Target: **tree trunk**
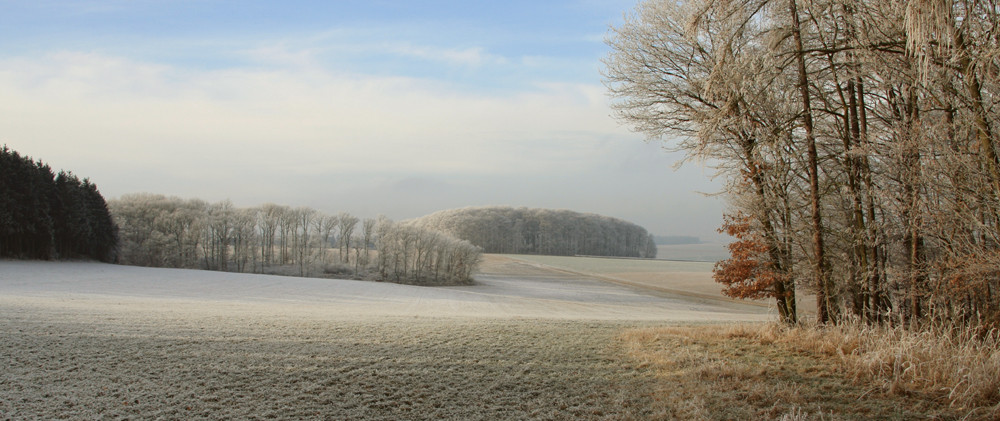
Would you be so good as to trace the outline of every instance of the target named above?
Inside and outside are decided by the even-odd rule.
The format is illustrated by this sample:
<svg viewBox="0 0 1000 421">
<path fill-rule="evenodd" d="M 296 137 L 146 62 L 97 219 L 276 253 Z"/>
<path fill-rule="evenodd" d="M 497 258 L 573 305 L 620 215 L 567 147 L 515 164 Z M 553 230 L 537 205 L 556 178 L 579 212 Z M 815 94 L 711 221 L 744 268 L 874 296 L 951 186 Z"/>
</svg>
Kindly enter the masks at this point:
<svg viewBox="0 0 1000 421">
<path fill-rule="evenodd" d="M 763 226 L 763 236 L 767 244 L 769 258 L 774 266 L 773 271 L 782 274 L 787 272 L 785 267 L 779 240 L 770 216 L 772 208 L 770 204 L 774 203 L 766 198 L 766 182 L 763 171 L 758 164 L 754 152 L 757 143 L 749 136 L 744 136 L 745 140 L 743 146 L 749 172 L 757 194 L 761 201 L 767 208 L 761 211 L 760 221 Z M 781 321 L 788 324 L 794 324 L 798 322 L 795 304 L 795 294 L 794 281 L 779 279 L 774 285 L 774 294 Z"/>
<path fill-rule="evenodd" d="M 997 154 L 994 145 L 993 134 L 983 96 L 981 83 L 975 71 L 975 66 L 968 53 L 964 35 L 959 31 L 955 31 L 954 45 L 958 50 L 955 54 L 958 58 L 958 62 L 973 113 L 977 139 L 980 145 L 980 151 L 983 155 L 985 163 L 991 178 L 994 196 L 996 198 L 1000 198 L 1000 158 Z"/>
<path fill-rule="evenodd" d="M 872 179 L 870 162 L 865 154 L 859 159 L 860 173 L 865 189 L 864 211 L 868 222 L 866 229 L 867 259 L 868 265 L 866 287 L 866 311 L 864 317 L 868 320 L 880 320 L 882 315 L 888 310 L 888 301 L 884 293 L 884 282 L 879 258 L 880 252 L 878 230 L 876 223 L 875 189 Z M 868 147 L 867 112 L 865 101 L 865 85 L 859 76 L 856 84 L 858 109 L 859 134 L 858 141 L 862 147 Z"/>
<path fill-rule="evenodd" d="M 870 270 L 869 265 L 866 236 L 866 222 L 864 218 L 862 194 L 860 189 L 861 167 L 858 156 L 860 143 L 860 127 L 859 106 L 857 98 L 855 79 L 852 75 L 846 85 L 847 102 L 845 116 L 845 134 L 844 138 L 845 162 L 849 191 L 852 201 L 851 240 L 853 244 L 852 251 L 852 267 L 850 273 L 849 288 L 853 313 L 857 316 L 864 316 L 864 308 L 867 301 L 867 292 L 862 286 L 862 279 Z"/>
<path fill-rule="evenodd" d="M 830 321 L 830 289 L 822 228 L 822 218 L 819 193 L 818 155 L 813 124 L 811 101 L 801 31 L 801 27 L 796 0 L 789 0 L 789 10 L 792 20 L 792 30 L 798 74 L 798 82 L 802 103 L 802 117 L 806 140 L 810 193 L 811 215 L 811 223 L 813 231 L 814 275 L 815 284 L 817 289 L 817 318 L 819 323 L 824 324 Z"/>
</svg>

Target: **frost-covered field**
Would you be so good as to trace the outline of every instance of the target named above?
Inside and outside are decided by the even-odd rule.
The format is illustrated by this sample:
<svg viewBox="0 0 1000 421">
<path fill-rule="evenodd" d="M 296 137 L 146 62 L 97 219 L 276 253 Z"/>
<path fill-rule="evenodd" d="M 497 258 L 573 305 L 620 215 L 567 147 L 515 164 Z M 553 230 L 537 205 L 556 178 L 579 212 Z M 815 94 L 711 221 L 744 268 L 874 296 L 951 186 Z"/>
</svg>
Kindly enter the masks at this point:
<svg viewBox="0 0 1000 421">
<path fill-rule="evenodd" d="M 214 418 L 451 419 L 498 419 L 643 418 L 649 414 L 648 372 L 624 357 L 618 335 L 625 329 L 668 321 L 763 320 L 767 309 L 684 297 L 626 286 L 491 255 L 473 287 L 427 288 L 390 284 L 127 267 L 89 263 L 0 262 L 0 351 L 5 363 L 0 376 L 0 419 Z"/>
<path fill-rule="evenodd" d="M 525 256 L 515 256 L 522 261 L 532 262 L 550 267 L 576 272 L 602 276 L 606 279 L 653 289 L 681 294 L 690 297 L 695 296 L 730 301 L 730 299 L 721 294 L 721 286 L 712 279 L 713 262 L 681 261 L 617 258 L 556 256 Z"/>
<path fill-rule="evenodd" d="M 79 262 L 0 261 L 0 302 L 34 303 L 40 306 L 89 308 L 95 306 L 131 307 L 145 311 L 169 311 L 183 307 L 218 309 L 225 315 L 236 309 L 265 314 L 311 314 L 317 317 L 354 317 L 387 316 L 626 320 L 743 320 L 762 317 L 763 310 L 752 306 L 709 300 L 693 301 L 688 297 L 612 283 L 584 274 L 559 271 L 546 266 L 490 255 L 477 276 L 476 285 L 456 287 L 425 287 L 373 282 L 273 276 L 190 270 L 148 268 Z M 719 289 L 709 280 L 700 281 L 695 277 L 708 275 L 667 269 L 679 273 L 678 288 L 691 289 L 706 282 L 709 288 Z M 619 264 L 657 262 L 604 259 Z"/>
<path fill-rule="evenodd" d="M 657 245 L 657 259 L 694 261 L 713 262 L 729 258 L 730 256 L 725 244 L 721 243 L 700 243 L 698 244 L 683 244 L 661 245 Z"/>
<path fill-rule="evenodd" d="M 520 261 L 538 264 L 546 267 L 599 278 L 611 282 L 682 296 L 695 301 L 703 299 L 710 303 L 715 303 L 728 301 L 743 306 L 751 302 L 734 300 L 721 294 L 721 285 L 716 283 L 712 276 L 713 262 L 591 257 L 547 256 L 514 255 Z M 815 313 L 815 296 L 808 290 L 800 287 L 797 293 L 797 308 L 802 315 L 810 315 Z M 770 306 L 771 300 L 758 300 L 751 303 L 761 306 Z"/>
</svg>

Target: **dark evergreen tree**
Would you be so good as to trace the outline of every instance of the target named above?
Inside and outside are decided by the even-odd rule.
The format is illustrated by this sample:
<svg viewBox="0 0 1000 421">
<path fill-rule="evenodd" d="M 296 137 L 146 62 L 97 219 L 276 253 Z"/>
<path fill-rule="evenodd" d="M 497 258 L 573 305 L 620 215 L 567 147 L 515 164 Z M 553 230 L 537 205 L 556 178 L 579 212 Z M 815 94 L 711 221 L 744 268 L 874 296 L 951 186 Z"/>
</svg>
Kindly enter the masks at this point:
<svg viewBox="0 0 1000 421">
<path fill-rule="evenodd" d="M 50 204 L 55 236 L 54 240 L 57 253 L 61 257 L 75 257 L 84 253 L 85 239 L 90 235 L 87 214 L 83 199 L 82 183 L 73 173 L 60 172 L 55 179 L 55 193 Z"/>
<path fill-rule="evenodd" d="M 24 157 L 4 146 L 2 150 L 2 166 L 0 166 L 0 196 L 5 198 L 0 220 L 4 221 L 2 229 L 3 245 L 0 254 L 5 257 L 17 257 L 47 259 L 52 256 L 52 223 L 49 213 L 49 203 L 45 198 L 52 190 L 52 173 L 49 167 L 40 162 L 36 163 L 28 157 Z"/>
<path fill-rule="evenodd" d="M 56 176 L 48 165 L 31 160 L 4 146 L 0 150 L 0 257 L 39 259 L 50 259 L 58 257 L 93 258 L 104 261 L 114 260 L 117 243 L 117 229 L 111 218 L 104 200 L 95 186 L 86 179 L 81 182 L 73 173 L 61 172 Z"/>
<path fill-rule="evenodd" d="M 111 214 L 106 201 L 95 184 L 84 178 L 83 189 L 89 225 L 87 244 L 86 250 L 90 250 L 90 256 L 104 262 L 117 262 L 118 229 Z"/>
</svg>

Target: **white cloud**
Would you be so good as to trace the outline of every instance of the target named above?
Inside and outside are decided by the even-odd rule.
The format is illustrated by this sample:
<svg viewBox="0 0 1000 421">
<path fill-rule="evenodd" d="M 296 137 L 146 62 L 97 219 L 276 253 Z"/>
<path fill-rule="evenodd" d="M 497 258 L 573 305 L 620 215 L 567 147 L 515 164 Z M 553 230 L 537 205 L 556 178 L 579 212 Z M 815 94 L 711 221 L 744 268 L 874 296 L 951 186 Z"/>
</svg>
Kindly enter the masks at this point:
<svg viewBox="0 0 1000 421">
<path fill-rule="evenodd" d="M 263 170 L 274 167 L 309 173 L 330 169 L 431 173 L 482 173 L 567 171 L 599 163 L 601 139 L 623 132 L 607 116 L 598 85 L 546 85 L 532 91 L 496 96 L 464 92 L 438 82 L 404 77 L 382 77 L 339 74 L 319 68 L 306 59 L 285 67 L 253 69 L 190 70 L 95 54 L 59 53 L 40 57 L 0 61 L 0 104 L 5 116 L 0 127 L 8 141 L 29 141 L 45 156 L 60 156 L 60 151 L 71 150 L 100 159 L 137 161 L 153 167 L 180 161 L 204 161 L 204 169 L 226 159 L 258 165 Z"/>
<path fill-rule="evenodd" d="M 228 197 L 245 206 L 269 201 L 372 216 L 382 212 L 401 219 L 448 207 L 495 204 L 568 208 L 630 218 L 660 233 L 689 234 L 695 223 L 674 220 L 680 203 L 694 216 L 718 214 L 718 206 L 707 206 L 689 190 L 702 190 L 703 174 L 672 173 L 669 159 L 611 120 L 594 50 L 581 54 L 578 37 L 541 32 L 496 32 L 496 28 L 436 28 L 437 20 L 321 19 L 307 26 L 297 20 L 285 26 L 231 26 L 199 14 L 176 30 L 152 27 L 133 32 L 134 22 L 169 23 L 169 17 L 155 12 L 180 10 L 157 3 L 153 9 L 128 6 L 124 12 L 95 10 L 75 4 L 68 14 L 102 13 L 99 19 L 47 33 L 48 25 L 21 35 L 19 47 L 0 58 L 0 144 L 93 179 L 108 198 L 140 190 L 217 201 Z M 580 7 L 606 9 L 620 6 L 586 0 Z M 133 3 L 114 1 L 112 10 Z"/>
<path fill-rule="evenodd" d="M 702 176 L 671 173 L 669 159 L 641 146 L 640 137 L 618 126 L 610 117 L 602 87 L 588 84 L 541 83 L 528 90 L 498 95 L 467 92 L 444 83 L 408 77 L 368 76 L 333 72 L 308 60 L 288 60 L 282 66 L 196 70 L 96 54 L 66 52 L 0 61 L 0 144 L 93 179 L 109 197 L 141 190 L 217 201 L 228 197 L 246 206 L 271 201 L 337 211 L 346 210 L 369 216 L 382 212 L 401 219 L 448 207 L 494 204 L 567 208 L 631 218 L 658 233 L 698 234 L 691 222 L 671 221 L 670 212 L 710 218 L 713 225 L 721 205 L 690 194 L 692 181 L 704 185 Z M 669 195 L 685 195 L 681 209 Z M 642 166 L 629 160 L 642 155 Z"/>
<path fill-rule="evenodd" d="M 496 65 L 508 63 L 504 57 L 488 53 L 481 47 L 457 48 L 444 48 L 429 46 L 416 45 L 409 43 L 394 43 L 385 46 L 385 50 L 390 53 L 427 60 L 441 62 L 453 65 L 473 67 L 478 67 L 486 65 Z"/>
</svg>

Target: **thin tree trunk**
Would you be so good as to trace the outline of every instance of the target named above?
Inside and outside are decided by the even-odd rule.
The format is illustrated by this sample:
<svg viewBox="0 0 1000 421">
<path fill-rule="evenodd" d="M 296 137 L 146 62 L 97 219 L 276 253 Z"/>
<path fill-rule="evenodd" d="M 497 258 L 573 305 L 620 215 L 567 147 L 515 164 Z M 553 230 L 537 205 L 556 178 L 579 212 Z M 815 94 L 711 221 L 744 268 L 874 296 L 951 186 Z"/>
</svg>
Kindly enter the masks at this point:
<svg viewBox="0 0 1000 421">
<path fill-rule="evenodd" d="M 879 262 L 880 248 L 878 242 L 878 229 L 876 223 L 876 208 L 874 196 L 875 188 L 872 179 L 870 163 L 866 154 L 859 159 L 861 177 L 865 186 L 865 198 L 864 209 L 868 222 L 866 236 L 869 267 L 867 274 L 867 309 L 865 317 L 869 320 L 880 320 L 882 315 L 888 310 L 888 302 L 883 293 L 883 280 Z M 859 122 L 859 133 L 858 142 L 866 151 L 868 146 L 867 111 L 865 103 L 865 88 L 862 80 L 859 76 L 856 84 Z"/>
<path fill-rule="evenodd" d="M 814 275 L 815 284 L 817 288 L 817 318 L 819 323 L 824 324 L 830 321 L 830 289 L 822 228 L 822 218 L 819 193 L 818 155 L 814 132 L 811 103 L 801 31 L 801 27 L 796 0 L 789 0 L 789 10 L 792 20 L 792 33 L 795 46 L 795 55 L 798 69 L 798 82 L 802 103 L 802 115 L 807 151 L 810 190 L 811 220 L 813 232 L 813 249 L 815 262 Z"/>
<path fill-rule="evenodd" d="M 846 172 L 848 177 L 848 186 L 852 201 L 852 213 L 851 240 L 853 244 L 852 263 L 856 266 L 851 269 L 849 286 L 854 314 L 859 317 L 864 315 L 864 305 L 867 301 L 867 292 L 862 286 L 861 278 L 867 274 L 869 269 L 866 235 L 866 222 L 864 217 L 860 187 L 860 160 L 857 156 L 860 139 L 860 121 L 856 91 L 855 79 L 853 75 L 847 82 L 846 90 L 848 96 L 845 128 L 847 129 L 844 139 Z"/>
<path fill-rule="evenodd" d="M 783 279 L 779 279 L 775 284 L 774 289 L 776 304 L 782 322 L 789 324 L 795 324 L 798 320 L 794 304 L 795 296 L 794 282 L 787 282 Z M 781 254 L 781 249 L 778 236 L 770 217 L 771 208 L 763 209 L 763 214 L 760 218 L 763 228 L 765 241 L 767 242 L 769 258 L 774 266 L 773 271 L 782 274 L 786 273 Z M 766 196 L 766 186 L 763 171 L 757 163 L 754 152 L 756 143 L 750 136 L 744 136 L 745 140 L 743 148 L 751 178 L 761 202 L 767 206 L 771 203 Z"/>
<path fill-rule="evenodd" d="M 983 155 L 985 163 L 991 178 L 994 196 L 1000 199 L 1000 161 L 995 148 L 992 130 L 984 102 L 981 83 L 975 71 L 975 66 L 968 53 L 964 35 L 959 31 L 955 31 L 954 45 L 958 50 L 956 54 L 959 60 L 958 64 L 961 68 L 965 86 L 973 113 L 977 139 L 980 144 L 980 151 Z"/>
</svg>

